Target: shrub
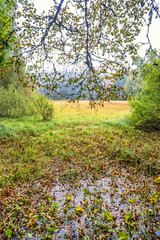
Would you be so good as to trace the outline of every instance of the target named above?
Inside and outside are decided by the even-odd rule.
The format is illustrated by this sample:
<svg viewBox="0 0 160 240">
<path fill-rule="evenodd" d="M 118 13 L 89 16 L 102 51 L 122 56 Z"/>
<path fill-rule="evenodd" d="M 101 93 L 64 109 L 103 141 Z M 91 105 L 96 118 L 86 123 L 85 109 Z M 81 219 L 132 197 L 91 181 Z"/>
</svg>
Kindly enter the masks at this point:
<svg viewBox="0 0 160 240">
<path fill-rule="evenodd" d="M 130 122 L 137 128 L 147 130 L 160 130 L 160 58 L 156 57 L 151 52 L 150 58 L 147 63 L 143 64 L 140 69 L 140 73 L 143 80 L 142 83 L 142 89 L 140 93 L 138 93 L 131 99 L 130 104 L 132 108 L 131 114 L 129 118 Z"/>
<path fill-rule="evenodd" d="M 18 89 L 14 88 L 15 87 L 11 85 L 7 89 L 3 87 L 0 88 L 0 117 L 20 117 L 26 115 L 32 115 L 34 112 L 34 108 L 33 101 L 31 97 L 32 96 L 27 95 L 22 89 Z"/>
<path fill-rule="evenodd" d="M 154 105 L 150 104 L 149 100 L 146 98 L 147 99 L 138 98 L 140 99 L 136 98 L 131 100 L 130 104 L 132 108 L 131 114 L 129 117 L 130 122 L 137 128 L 139 129 L 148 130 L 160 130 L 160 115 L 158 110 Z"/>
<path fill-rule="evenodd" d="M 51 104 L 46 97 L 42 95 L 41 95 L 37 98 L 36 98 L 34 102 L 36 107 L 37 112 L 41 115 L 44 121 L 50 121 L 53 117 L 54 110 L 52 102 Z"/>
</svg>

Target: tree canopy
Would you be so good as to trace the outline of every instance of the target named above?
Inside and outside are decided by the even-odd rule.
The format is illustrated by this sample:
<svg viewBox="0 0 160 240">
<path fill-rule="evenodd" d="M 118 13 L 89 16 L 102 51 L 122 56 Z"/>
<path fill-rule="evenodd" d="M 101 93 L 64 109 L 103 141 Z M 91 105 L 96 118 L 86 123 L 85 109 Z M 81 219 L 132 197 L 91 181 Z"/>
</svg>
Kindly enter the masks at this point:
<svg viewBox="0 0 160 240">
<path fill-rule="evenodd" d="M 9 50 L 11 46 L 13 32 L 12 31 L 12 26 L 13 20 L 11 12 L 11 8 L 10 1 L 1 0 L 0 15 L 0 50 L 0 63 L 1 67 L 5 62 L 7 57 L 6 58 L 7 52 L 7 50 Z"/>
<path fill-rule="evenodd" d="M 124 75 L 134 73 L 132 66 L 137 60 L 137 53 L 139 46 L 147 43 L 150 51 L 152 47 L 149 37 L 149 28 L 152 22 L 153 17 L 160 17 L 158 5 L 156 0 L 136 0 L 132 1 L 128 0 L 83 0 L 79 1 L 75 0 L 54 0 L 53 5 L 48 12 L 39 14 L 33 4 L 28 0 L 23 0 L 19 1 L 12 1 L 7 8 L 12 8 L 6 18 L 5 22 L 1 27 L 1 31 L 5 34 L 5 28 L 8 26 L 7 22 L 11 15 L 10 25 L 12 22 L 12 27 L 9 27 L 9 33 L 13 33 L 17 35 L 19 40 L 17 44 L 13 44 L 15 49 L 12 48 L 12 56 L 22 56 L 25 58 L 27 69 L 31 72 L 33 83 L 38 83 L 39 86 L 44 86 L 52 91 L 58 92 L 63 83 L 66 87 L 72 86 L 72 89 L 77 89 L 76 99 L 82 98 L 87 95 L 90 100 L 98 99 L 103 101 L 112 98 L 117 91 L 115 83 L 118 79 L 123 79 Z M 148 41 L 140 44 L 136 44 L 136 39 L 144 25 L 148 28 L 146 35 Z M 67 69 L 69 73 L 66 82 L 66 77 L 62 73 L 62 69 Z M 2 9 L 5 8 L 8 1 L 2 0 Z M 7 39 L 2 34 L 2 40 Z M 17 53 L 17 47 L 22 49 Z"/>
<path fill-rule="evenodd" d="M 21 52 L 20 47 L 20 40 L 18 36 L 18 33 L 15 28 L 15 17 L 17 6 L 14 0 L 1 0 L 0 3 L 0 85 L 4 86 L 5 88 L 9 85 L 12 84 L 16 86 L 18 83 L 18 79 L 23 78 L 23 82 L 24 80 L 24 64 L 21 57 L 20 56 Z"/>
</svg>

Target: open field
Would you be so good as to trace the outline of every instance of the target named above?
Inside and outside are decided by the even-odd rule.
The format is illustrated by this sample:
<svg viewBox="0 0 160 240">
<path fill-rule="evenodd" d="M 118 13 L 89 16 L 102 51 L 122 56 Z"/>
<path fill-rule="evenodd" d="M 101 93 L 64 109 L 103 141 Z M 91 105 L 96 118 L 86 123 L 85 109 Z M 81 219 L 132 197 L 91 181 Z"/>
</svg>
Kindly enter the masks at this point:
<svg viewBox="0 0 160 240">
<path fill-rule="evenodd" d="M 78 103 L 69 103 L 65 101 L 56 101 L 54 102 L 55 110 L 55 117 L 62 120 L 72 120 L 85 122 L 89 122 L 105 120 L 111 119 L 123 116 L 128 113 L 130 109 L 126 101 L 115 101 L 104 103 L 104 107 L 98 105 L 97 104 L 95 108 L 91 108 L 88 101 L 81 101 Z"/>
<path fill-rule="evenodd" d="M 130 110 L 127 102 L 116 102 L 106 103 L 104 108 L 98 106 L 94 109 L 90 109 L 87 102 L 83 101 L 75 104 L 62 101 L 54 101 L 55 117 L 51 122 L 43 122 L 37 117 L 27 117 L 19 119 L 0 119 L 0 233 L 0 239 L 120 239 L 159 239 L 160 209 L 159 203 L 160 197 L 159 177 L 160 173 L 160 153 L 159 148 L 160 136 L 158 132 L 149 133 L 138 131 L 127 124 L 124 117 Z"/>
</svg>

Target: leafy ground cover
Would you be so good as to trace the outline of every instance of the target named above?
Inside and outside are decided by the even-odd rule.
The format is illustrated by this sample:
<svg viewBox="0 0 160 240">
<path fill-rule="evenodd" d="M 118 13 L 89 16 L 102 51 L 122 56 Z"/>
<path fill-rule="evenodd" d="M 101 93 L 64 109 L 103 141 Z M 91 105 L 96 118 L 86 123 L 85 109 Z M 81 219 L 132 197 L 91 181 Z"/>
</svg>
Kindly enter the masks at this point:
<svg viewBox="0 0 160 240">
<path fill-rule="evenodd" d="M 118 102 L 106 103 L 104 108 L 89 109 L 87 101 L 75 105 L 60 101 L 54 103 L 55 109 L 55 118 L 50 122 L 42 122 L 39 118 L 32 117 L 17 119 L 0 118 L 0 209 L 0 239 L 126 239 L 159 239 L 160 209 L 159 201 L 160 197 L 160 167 L 159 144 L 160 136 L 158 132 L 148 132 L 137 131 L 120 118 L 129 112 L 129 108 L 126 102 Z"/>
</svg>

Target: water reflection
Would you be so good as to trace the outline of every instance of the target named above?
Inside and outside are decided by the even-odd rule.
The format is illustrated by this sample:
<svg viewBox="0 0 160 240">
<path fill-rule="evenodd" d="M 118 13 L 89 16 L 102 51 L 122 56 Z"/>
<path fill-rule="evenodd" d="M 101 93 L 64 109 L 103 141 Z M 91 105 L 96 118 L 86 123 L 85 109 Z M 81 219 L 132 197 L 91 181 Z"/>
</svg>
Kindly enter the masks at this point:
<svg viewBox="0 0 160 240">
<path fill-rule="evenodd" d="M 91 177 L 86 180 L 82 180 L 75 186 L 67 184 L 64 185 L 59 182 L 52 190 L 51 194 L 54 198 L 53 204 L 58 202 L 58 214 L 60 222 L 58 225 L 59 231 L 53 235 L 53 239 L 114 239 L 118 237 L 118 232 L 123 231 L 125 232 L 126 227 L 131 226 L 132 237 L 127 239 L 136 239 L 140 237 L 145 237 L 147 229 L 143 222 L 143 218 L 145 213 L 146 205 L 140 202 L 138 191 L 136 192 L 137 187 L 126 178 L 125 177 L 121 178 L 106 177 L 96 181 Z M 155 236 L 159 237 L 160 231 L 156 230 L 154 231 Z M 76 212 L 77 205 L 81 211 L 80 213 Z M 147 235 L 149 239 L 153 239 L 152 236 Z M 69 196 L 70 201 L 67 201 L 67 196 Z M 135 225 L 131 222 L 135 220 Z M 150 228 L 149 222 L 147 223 L 149 228 Z"/>
</svg>

